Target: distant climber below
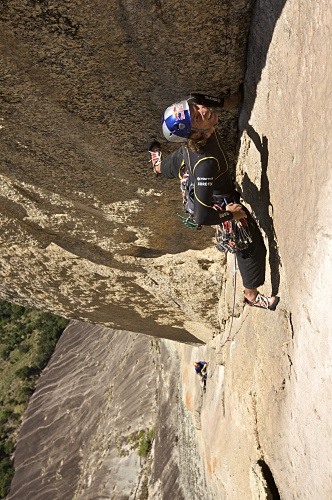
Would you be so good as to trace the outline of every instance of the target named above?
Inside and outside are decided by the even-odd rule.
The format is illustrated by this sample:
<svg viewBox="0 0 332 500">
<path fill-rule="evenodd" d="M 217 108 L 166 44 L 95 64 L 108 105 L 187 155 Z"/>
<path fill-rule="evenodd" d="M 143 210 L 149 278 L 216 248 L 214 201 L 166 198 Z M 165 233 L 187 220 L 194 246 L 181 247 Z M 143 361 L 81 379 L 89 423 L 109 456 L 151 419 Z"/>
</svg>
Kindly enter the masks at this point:
<svg viewBox="0 0 332 500">
<path fill-rule="evenodd" d="M 198 362 L 194 362 L 194 368 L 196 372 L 197 375 L 201 377 L 201 382 L 205 393 L 206 389 L 207 371 L 208 363 L 205 361 L 196 361 Z"/>
</svg>

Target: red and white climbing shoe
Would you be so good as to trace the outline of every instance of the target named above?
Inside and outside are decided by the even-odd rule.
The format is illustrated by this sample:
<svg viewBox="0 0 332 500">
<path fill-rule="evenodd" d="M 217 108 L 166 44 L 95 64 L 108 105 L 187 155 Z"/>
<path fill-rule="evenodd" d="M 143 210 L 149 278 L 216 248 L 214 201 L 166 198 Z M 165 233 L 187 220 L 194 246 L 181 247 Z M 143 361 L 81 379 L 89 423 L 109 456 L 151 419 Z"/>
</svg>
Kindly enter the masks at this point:
<svg viewBox="0 0 332 500">
<path fill-rule="evenodd" d="M 161 164 L 161 156 L 162 154 L 160 148 L 161 147 L 159 142 L 155 141 L 151 143 L 149 147 L 150 161 L 152 164 L 153 170 L 156 175 L 157 176 L 162 175 L 155 168 Z"/>
<path fill-rule="evenodd" d="M 258 293 L 254 301 L 250 301 L 247 297 L 244 297 L 244 302 L 250 306 L 252 307 L 256 307 L 268 310 L 270 310 L 274 311 L 280 299 L 278 296 L 267 297 L 262 294 Z"/>
</svg>

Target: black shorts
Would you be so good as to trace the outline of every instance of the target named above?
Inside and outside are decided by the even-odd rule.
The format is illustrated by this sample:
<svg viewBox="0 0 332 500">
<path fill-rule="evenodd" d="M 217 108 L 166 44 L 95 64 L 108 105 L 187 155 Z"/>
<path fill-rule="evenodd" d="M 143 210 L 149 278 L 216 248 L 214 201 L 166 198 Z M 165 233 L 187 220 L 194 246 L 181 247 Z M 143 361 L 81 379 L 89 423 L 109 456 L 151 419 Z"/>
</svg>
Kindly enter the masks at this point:
<svg viewBox="0 0 332 500">
<path fill-rule="evenodd" d="M 246 250 L 237 253 L 237 260 L 243 283 L 244 288 L 254 289 L 264 284 L 265 280 L 266 264 L 266 249 L 261 232 L 253 218 L 245 207 L 243 207 L 247 214 L 247 220 L 253 241 Z"/>
</svg>

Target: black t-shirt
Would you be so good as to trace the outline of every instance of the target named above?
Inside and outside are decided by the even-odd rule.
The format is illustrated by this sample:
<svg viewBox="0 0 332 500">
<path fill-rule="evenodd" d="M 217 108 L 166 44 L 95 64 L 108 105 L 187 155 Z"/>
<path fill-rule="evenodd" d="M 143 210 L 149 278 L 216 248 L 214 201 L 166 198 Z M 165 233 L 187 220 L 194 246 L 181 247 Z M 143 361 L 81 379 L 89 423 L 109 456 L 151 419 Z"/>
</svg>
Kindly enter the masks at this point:
<svg viewBox="0 0 332 500">
<path fill-rule="evenodd" d="M 202 225 L 209 225 L 220 224 L 220 222 L 232 219 L 232 215 L 228 212 L 221 212 L 214 209 L 213 204 L 216 197 L 221 199 L 226 198 L 230 201 L 232 196 L 235 196 L 235 188 L 231 177 L 227 155 L 221 144 L 221 140 L 215 130 L 208 140 L 202 153 L 191 152 L 186 145 L 182 145 L 182 154 L 185 164 L 189 171 L 190 175 L 190 180 L 194 185 L 194 196 L 195 200 L 194 207 L 194 217 L 197 224 Z"/>
</svg>

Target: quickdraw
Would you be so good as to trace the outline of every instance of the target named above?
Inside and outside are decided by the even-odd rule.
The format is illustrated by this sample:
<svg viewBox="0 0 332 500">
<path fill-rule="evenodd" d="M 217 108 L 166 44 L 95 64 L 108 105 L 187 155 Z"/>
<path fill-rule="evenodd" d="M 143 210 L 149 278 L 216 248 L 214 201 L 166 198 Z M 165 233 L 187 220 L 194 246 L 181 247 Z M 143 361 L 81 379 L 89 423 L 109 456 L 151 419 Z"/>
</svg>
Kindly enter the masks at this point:
<svg viewBox="0 0 332 500">
<path fill-rule="evenodd" d="M 224 222 L 220 225 L 216 225 L 216 230 L 215 237 L 216 239 L 215 246 L 219 252 L 228 252 L 234 254 L 238 252 L 246 249 L 252 241 L 252 238 L 248 229 L 246 219 L 241 219 L 236 221 L 234 220 Z"/>
<path fill-rule="evenodd" d="M 226 221 L 216 226 L 215 238 L 216 238 L 215 246 L 219 252 L 228 252 L 232 254 L 245 250 L 252 242 L 252 238 L 248 226 L 247 220 L 244 217 L 243 219 Z M 218 210 L 223 210 L 229 202 L 225 199 L 221 206 L 216 204 L 214 207 Z"/>
<path fill-rule="evenodd" d="M 177 214 L 179 218 L 186 226 L 187 227 L 191 229 L 195 229 L 200 230 L 202 226 L 199 226 L 195 221 L 191 214 L 185 211 L 185 213 L 187 213 L 187 217 L 184 217 L 179 214 Z"/>
</svg>

